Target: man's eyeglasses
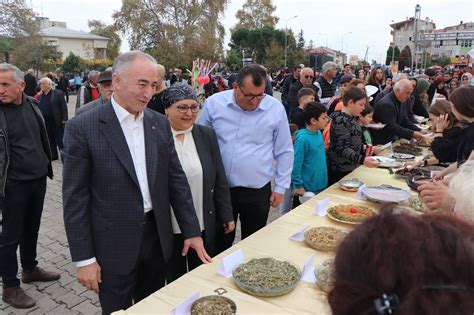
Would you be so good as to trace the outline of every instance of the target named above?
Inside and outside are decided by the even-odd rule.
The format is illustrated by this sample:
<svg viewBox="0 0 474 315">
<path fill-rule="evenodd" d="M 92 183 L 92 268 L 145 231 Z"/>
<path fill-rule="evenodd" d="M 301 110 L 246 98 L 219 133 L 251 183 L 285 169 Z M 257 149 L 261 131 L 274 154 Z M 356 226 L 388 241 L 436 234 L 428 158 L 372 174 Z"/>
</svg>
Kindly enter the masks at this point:
<svg viewBox="0 0 474 315">
<path fill-rule="evenodd" d="M 310 75 L 305 75 L 304 78 L 307 79 L 312 79 L 315 77 Z"/>
<path fill-rule="evenodd" d="M 194 105 L 190 106 L 186 105 L 181 105 L 177 106 L 178 111 L 183 114 L 187 113 L 188 110 L 191 110 L 192 113 L 198 113 L 201 108 L 201 105 Z"/>
<path fill-rule="evenodd" d="M 259 95 L 247 94 L 244 93 L 240 86 L 238 86 L 238 87 L 243 95 L 247 101 L 253 101 L 255 99 L 260 100 L 264 98 L 267 95 L 263 93 Z"/>
</svg>

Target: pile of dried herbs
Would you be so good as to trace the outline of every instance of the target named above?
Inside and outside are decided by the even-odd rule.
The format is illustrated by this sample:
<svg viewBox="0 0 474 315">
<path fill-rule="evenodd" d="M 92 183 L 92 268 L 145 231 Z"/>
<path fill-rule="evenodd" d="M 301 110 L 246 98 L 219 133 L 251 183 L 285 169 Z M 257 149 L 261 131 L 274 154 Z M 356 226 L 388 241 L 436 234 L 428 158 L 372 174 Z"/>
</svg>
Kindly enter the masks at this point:
<svg viewBox="0 0 474 315">
<path fill-rule="evenodd" d="M 205 297 L 200 299 L 193 304 L 191 310 L 191 315 L 206 315 L 210 314 L 223 315 L 229 315 L 236 314 L 232 307 L 231 301 L 229 299 L 218 296 L 211 296 L 209 297 Z"/>
<path fill-rule="evenodd" d="M 407 144 L 403 145 L 399 145 L 392 148 L 394 149 L 392 149 L 394 153 L 408 154 L 416 156 L 421 155 L 423 151 L 421 148 L 415 146 L 405 145 Z"/>
<path fill-rule="evenodd" d="M 235 269 L 233 275 L 237 280 L 249 286 L 267 289 L 276 289 L 292 285 L 298 281 L 300 277 L 300 274 L 298 269 L 290 263 L 285 261 L 281 261 L 271 258 L 259 258 L 257 259 L 252 259 L 246 263 L 242 264 Z"/>
</svg>

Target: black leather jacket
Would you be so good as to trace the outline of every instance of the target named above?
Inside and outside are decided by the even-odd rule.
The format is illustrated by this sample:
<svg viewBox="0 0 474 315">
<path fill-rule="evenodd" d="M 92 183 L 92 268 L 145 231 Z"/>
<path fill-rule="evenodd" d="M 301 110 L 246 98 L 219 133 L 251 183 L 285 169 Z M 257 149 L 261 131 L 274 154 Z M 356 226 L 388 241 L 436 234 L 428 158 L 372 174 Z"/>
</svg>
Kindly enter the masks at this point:
<svg viewBox="0 0 474 315">
<path fill-rule="evenodd" d="M 0 198 L 3 198 L 5 195 L 5 190 L 7 178 L 8 168 L 10 160 L 10 151 L 8 141 L 8 137 L 6 121 L 2 107 L 0 105 Z M 29 97 L 25 94 L 23 94 L 23 98 L 33 109 L 37 116 L 39 122 L 40 128 L 41 138 L 42 144 L 49 161 L 48 168 L 48 177 L 52 179 L 53 175 L 51 160 L 51 152 L 49 142 L 47 135 L 45 124 L 43 117 L 36 102 L 33 98 Z M 1 209 L 1 203 L 0 206 Z"/>
</svg>

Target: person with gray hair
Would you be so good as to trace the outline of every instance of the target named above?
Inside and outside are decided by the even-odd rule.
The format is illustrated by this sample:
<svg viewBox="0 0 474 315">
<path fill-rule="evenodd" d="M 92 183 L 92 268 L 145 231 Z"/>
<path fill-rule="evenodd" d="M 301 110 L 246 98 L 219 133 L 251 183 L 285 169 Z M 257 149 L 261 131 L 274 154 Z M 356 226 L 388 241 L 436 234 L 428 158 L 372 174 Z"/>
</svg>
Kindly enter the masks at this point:
<svg viewBox="0 0 474 315">
<path fill-rule="evenodd" d="M 373 102 L 374 108 L 381 99 L 386 95 L 390 93 L 393 89 L 393 85 L 397 82 L 403 79 L 408 79 L 407 75 L 403 73 L 396 73 L 393 77 L 392 82 L 392 86 L 387 87 L 376 95 Z"/>
<path fill-rule="evenodd" d="M 158 112 L 164 115 L 165 113 L 165 106 L 164 106 L 162 98 L 164 93 L 167 88 L 165 82 L 165 77 L 166 71 L 164 66 L 160 64 L 157 65 L 158 73 L 158 85 L 154 95 L 150 101 L 147 107 Z"/>
<path fill-rule="evenodd" d="M 375 108 L 373 118 L 376 122 L 384 124 L 386 126 L 382 129 L 373 131 L 373 137 L 374 145 L 387 143 L 402 138 L 409 140 L 413 138 L 420 140 L 424 137 L 420 131 L 420 130 L 408 117 L 409 106 L 406 103 L 413 91 L 413 84 L 407 79 L 402 79 L 394 84 L 393 91 L 392 91 L 381 99 Z"/>
<path fill-rule="evenodd" d="M 50 144 L 51 152 L 53 161 L 59 159 L 58 150 L 61 152 L 63 145 L 64 126 L 68 119 L 68 111 L 67 106 L 63 92 L 58 89 L 53 89 L 54 83 L 49 77 L 45 77 L 40 79 L 39 83 L 41 91 L 38 97 L 39 107 L 43 115 Z"/>
<path fill-rule="evenodd" d="M 99 98 L 84 105 L 76 110 L 76 116 L 93 109 L 101 105 L 107 104 L 109 101 L 113 92 L 112 81 L 112 67 L 109 67 L 100 74 L 98 78 L 98 86 L 100 94 Z"/>
<path fill-rule="evenodd" d="M 36 249 L 47 184 L 46 176 L 52 178 L 53 174 L 50 149 L 46 128 L 42 115 L 35 100 L 24 93 L 25 85 L 23 73 L 15 66 L 3 62 L 0 66 L 0 274 L 3 284 L 3 291 L 2 298 L 4 302 L 16 308 L 29 308 L 35 306 L 35 300 L 26 294 L 20 286 L 20 281 L 17 277 L 18 269 L 17 250 L 20 246 L 20 257 L 22 269 L 22 283 L 27 283 L 35 281 L 53 281 L 59 279 L 60 275 L 56 273 L 48 272 L 38 267 L 37 254 Z"/>
<path fill-rule="evenodd" d="M 98 87 L 98 78 L 101 72 L 93 70 L 88 73 L 88 81 L 83 84 L 79 90 L 77 96 L 76 105 L 76 109 L 90 102 L 99 98 L 100 93 Z"/>
<path fill-rule="evenodd" d="M 72 259 L 76 263 L 78 283 L 98 293 L 103 313 L 108 314 L 115 311 L 128 308 L 159 289 L 165 284 L 166 266 L 173 252 L 173 234 L 170 204 L 182 233 L 183 240 L 181 254 L 185 257 L 192 247 L 202 262 L 209 263 L 211 259 L 204 248 L 200 227 L 188 182 L 177 155 L 170 125 L 166 117 L 146 108 L 158 85 L 158 71 L 155 59 L 149 55 L 139 51 L 131 51 L 117 57 L 112 70 L 113 95 L 108 103 L 73 118 L 67 124 L 64 137 L 63 198 L 65 227 Z"/>
<path fill-rule="evenodd" d="M 37 81 L 37 80 L 34 74 L 34 70 L 33 69 L 29 69 L 26 74 L 25 73 L 24 80 L 26 85 L 24 90 L 25 94 L 31 97 L 33 97 L 36 95 Z"/>
<path fill-rule="evenodd" d="M 337 65 L 333 62 L 329 61 L 324 63 L 321 71 L 322 75 L 313 83 L 318 89 L 317 95 L 319 100 L 323 105 L 328 103 L 335 94 L 336 89 L 336 85 L 335 78 L 337 74 Z"/>
</svg>

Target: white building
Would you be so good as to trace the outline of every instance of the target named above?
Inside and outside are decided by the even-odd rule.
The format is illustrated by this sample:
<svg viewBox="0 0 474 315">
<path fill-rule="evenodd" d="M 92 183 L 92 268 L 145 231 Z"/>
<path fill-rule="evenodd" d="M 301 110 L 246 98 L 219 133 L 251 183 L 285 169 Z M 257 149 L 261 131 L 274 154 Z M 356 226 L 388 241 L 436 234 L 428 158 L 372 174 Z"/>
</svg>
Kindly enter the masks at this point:
<svg viewBox="0 0 474 315">
<path fill-rule="evenodd" d="M 423 60 L 425 55 L 430 55 L 433 60 L 443 56 L 451 57 L 451 61 L 453 65 L 467 65 L 469 61 L 468 52 L 472 49 L 474 40 L 474 22 L 464 23 L 462 21 L 457 25 L 451 26 L 441 29 L 436 29 L 436 24 L 427 18 L 424 20 L 417 19 L 417 28 L 418 40 L 416 56 L 419 62 Z M 393 38 L 391 45 L 397 46 L 401 50 L 408 46 L 413 55 L 414 50 L 415 36 L 415 19 L 412 17 L 402 21 L 391 24 L 392 29 L 391 34 Z"/>
<path fill-rule="evenodd" d="M 107 44 L 109 40 L 108 38 L 91 34 L 85 32 L 68 29 L 65 22 L 61 22 L 51 21 L 47 18 L 42 17 L 38 17 L 37 22 L 40 27 L 40 35 L 49 45 L 58 47 L 58 50 L 63 53 L 63 60 L 68 56 L 70 52 L 86 60 L 95 59 L 102 59 L 106 58 L 106 54 Z"/>
</svg>

